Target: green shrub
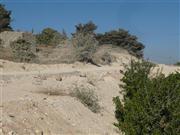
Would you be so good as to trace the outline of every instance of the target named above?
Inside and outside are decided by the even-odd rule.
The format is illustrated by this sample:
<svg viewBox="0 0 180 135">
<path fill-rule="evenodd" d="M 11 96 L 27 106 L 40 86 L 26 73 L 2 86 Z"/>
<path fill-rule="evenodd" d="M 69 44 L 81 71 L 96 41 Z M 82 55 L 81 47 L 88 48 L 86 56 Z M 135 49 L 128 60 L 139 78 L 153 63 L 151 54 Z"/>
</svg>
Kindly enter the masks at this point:
<svg viewBox="0 0 180 135">
<path fill-rule="evenodd" d="M 141 43 L 137 41 L 137 37 L 133 35 L 129 34 L 129 32 L 122 29 L 117 29 L 119 30 L 115 30 L 108 32 L 103 33 L 105 34 L 98 34 L 96 35 L 96 39 L 98 40 L 100 44 L 109 44 L 116 45 L 123 48 L 128 50 L 130 54 L 131 54 L 139 58 L 143 57 L 143 53 L 144 45 Z"/>
<path fill-rule="evenodd" d="M 31 43 L 24 39 L 18 39 L 18 40 L 11 43 L 10 46 L 12 49 L 13 54 L 15 59 L 16 60 L 20 62 L 29 62 L 33 61 L 36 57 L 35 52 L 34 53 L 32 47 L 33 49 L 33 47 Z"/>
<path fill-rule="evenodd" d="M 124 98 L 123 103 L 119 97 L 112 98 L 116 106 L 115 115 L 118 122 L 114 124 L 118 128 L 127 135 L 178 135 L 180 132 L 180 91 L 180 73 L 176 72 L 171 74 L 166 77 L 162 73 L 158 74 L 155 78 L 150 77 L 150 72 L 153 66 L 151 63 L 145 62 L 136 62 L 132 61 L 130 67 L 128 67 L 126 73 L 125 71 L 124 76 L 122 79 L 124 85 L 120 86 L 123 88 Z"/>
<path fill-rule="evenodd" d="M 10 25 L 11 21 L 11 11 L 6 10 L 4 6 L 5 5 L 0 4 L 0 32 L 12 30 L 12 29 Z"/>
<path fill-rule="evenodd" d="M 93 56 L 95 52 L 98 45 L 98 43 L 94 37 L 93 35 L 89 34 L 84 35 L 83 33 L 76 33 L 72 39 L 72 43 L 75 49 L 76 53 L 76 58 L 78 61 L 85 62 L 93 63 Z"/>
<path fill-rule="evenodd" d="M 55 30 L 51 28 L 45 28 L 41 33 L 36 35 L 37 43 L 41 45 L 51 45 L 55 46 L 57 45 L 67 38 L 67 37 L 64 31 L 63 30 L 63 34 L 62 34 Z"/>
<path fill-rule="evenodd" d="M 75 91 L 70 94 L 75 97 L 81 101 L 81 103 L 88 107 L 92 112 L 97 113 L 100 111 L 100 107 L 98 103 L 98 98 L 95 94 L 94 91 L 88 88 L 82 87 L 77 87 L 73 90 Z"/>
</svg>

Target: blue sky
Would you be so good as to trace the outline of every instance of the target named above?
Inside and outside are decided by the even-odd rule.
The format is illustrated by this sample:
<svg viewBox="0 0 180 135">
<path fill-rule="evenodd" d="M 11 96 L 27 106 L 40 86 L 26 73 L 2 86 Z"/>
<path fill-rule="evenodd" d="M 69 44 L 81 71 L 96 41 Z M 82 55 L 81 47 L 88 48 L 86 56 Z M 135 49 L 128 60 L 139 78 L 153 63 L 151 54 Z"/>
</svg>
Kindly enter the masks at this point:
<svg viewBox="0 0 180 135">
<path fill-rule="evenodd" d="M 127 30 L 132 34 L 135 34 L 139 39 L 146 47 L 145 52 L 144 50 L 145 57 L 153 61 L 161 63 L 172 63 L 180 60 L 180 5 L 180 0 L 85 0 L 20 0 L 0 0 L 8 9 L 12 11 L 12 15 L 13 19 L 12 25 L 15 30 L 19 29 L 25 31 L 31 31 L 33 27 L 35 32 L 40 32 L 43 28 L 47 27 L 51 27 L 60 31 L 63 29 L 70 35 L 75 29 L 75 25 L 79 23 L 85 23 L 91 19 L 98 27 L 97 32 L 103 32 L 119 28 L 123 28 Z"/>
</svg>

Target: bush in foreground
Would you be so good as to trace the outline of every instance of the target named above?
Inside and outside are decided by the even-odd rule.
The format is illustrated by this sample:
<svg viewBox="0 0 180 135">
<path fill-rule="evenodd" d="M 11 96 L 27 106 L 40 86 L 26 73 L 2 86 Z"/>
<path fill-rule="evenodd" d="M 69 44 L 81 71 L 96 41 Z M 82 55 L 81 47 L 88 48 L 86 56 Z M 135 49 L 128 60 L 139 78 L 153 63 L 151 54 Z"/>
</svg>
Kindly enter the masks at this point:
<svg viewBox="0 0 180 135">
<path fill-rule="evenodd" d="M 71 93 L 71 95 L 75 97 L 81 101 L 81 103 L 88 107 L 92 112 L 97 113 L 100 111 L 100 107 L 98 103 L 98 98 L 95 94 L 94 91 L 88 88 L 82 87 L 76 87 L 74 91 L 74 92 Z"/>
<path fill-rule="evenodd" d="M 124 78 L 123 76 L 122 80 L 124 84 L 123 87 L 122 85 L 124 96 L 123 104 L 118 97 L 113 98 L 116 107 L 115 114 L 116 118 L 118 122 L 114 124 L 118 128 L 127 135 L 177 135 L 180 131 L 180 90 L 180 73 L 176 72 L 171 74 L 166 77 L 162 74 L 157 74 L 155 78 L 150 77 L 150 72 L 153 66 L 151 63 L 145 62 L 136 62 L 132 61 L 130 66 L 124 74 Z"/>
</svg>

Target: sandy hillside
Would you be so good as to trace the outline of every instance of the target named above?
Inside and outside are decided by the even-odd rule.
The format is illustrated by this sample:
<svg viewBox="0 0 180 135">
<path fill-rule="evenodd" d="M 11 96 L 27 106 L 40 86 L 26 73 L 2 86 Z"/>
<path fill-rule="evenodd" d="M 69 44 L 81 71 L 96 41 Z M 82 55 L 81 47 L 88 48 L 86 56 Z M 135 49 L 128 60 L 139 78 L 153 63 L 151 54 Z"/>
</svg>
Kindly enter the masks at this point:
<svg viewBox="0 0 180 135">
<path fill-rule="evenodd" d="M 28 64 L 9 62 L 11 61 L 0 60 L 0 82 L 1 94 L 0 98 L 1 104 L 0 108 L 1 112 L 1 134 L 7 135 L 8 134 L 12 135 L 16 134 L 21 135 L 27 135 L 31 134 L 42 135 L 51 135 L 60 134 L 64 135 L 75 134 L 102 134 L 107 135 L 114 134 L 112 135 L 119 134 L 112 123 L 116 121 L 114 117 L 114 106 L 112 102 L 112 98 L 118 95 L 121 90 L 119 86 L 122 75 L 119 71 L 123 70 L 123 63 L 128 63 L 131 57 L 126 54 L 126 56 L 122 57 L 118 62 L 114 63 L 110 66 L 106 66 L 98 67 L 88 64 L 77 63 L 73 64 L 60 64 L 48 65 Z M 92 89 L 98 97 L 101 108 L 100 113 L 94 113 L 85 106 L 77 99 L 69 94 L 76 88 L 81 86 Z M 178 67 L 171 66 L 159 65 L 163 70 L 163 72 L 167 74 L 171 72 L 178 71 Z"/>
</svg>

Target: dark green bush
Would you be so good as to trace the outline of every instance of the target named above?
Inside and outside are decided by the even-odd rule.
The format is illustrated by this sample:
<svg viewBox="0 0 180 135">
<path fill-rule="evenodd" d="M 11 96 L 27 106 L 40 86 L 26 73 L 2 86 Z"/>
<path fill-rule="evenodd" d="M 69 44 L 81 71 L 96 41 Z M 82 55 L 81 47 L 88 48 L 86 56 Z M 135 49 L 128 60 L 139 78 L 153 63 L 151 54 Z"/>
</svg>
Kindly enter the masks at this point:
<svg viewBox="0 0 180 135">
<path fill-rule="evenodd" d="M 108 32 L 103 33 L 105 34 L 98 34 L 96 35 L 96 39 L 98 40 L 100 44 L 109 44 L 116 45 L 123 48 L 128 50 L 130 54 L 131 54 L 135 56 L 140 58 L 143 57 L 143 53 L 144 45 L 141 43 L 137 41 L 137 37 L 133 35 L 129 34 L 129 32 L 122 29 L 117 29 L 119 30 L 115 30 Z"/>
<path fill-rule="evenodd" d="M 85 62 L 93 63 L 93 56 L 95 52 L 98 45 L 98 43 L 94 37 L 92 36 L 94 35 L 88 34 L 84 35 L 83 33 L 76 33 L 72 39 L 72 42 L 76 52 L 76 58 L 78 61 Z"/>
<path fill-rule="evenodd" d="M 12 30 L 12 29 L 10 25 L 11 21 L 11 11 L 6 10 L 4 6 L 5 5 L 0 4 L 0 32 Z"/>
<path fill-rule="evenodd" d="M 13 54 L 15 59 L 16 60 L 20 62 L 29 62 L 33 61 L 36 57 L 34 50 L 33 52 L 33 47 L 31 43 L 24 39 L 18 39 L 18 40 L 11 43 L 10 46 L 12 49 Z"/>
<path fill-rule="evenodd" d="M 153 66 L 150 62 L 136 62 L 132 61 L 130 67 L 128 67 L 126 73 L 125 71 L 124 76 L 122 79 L 124 85 L 122 85 L 124 96 L 124 100 L 120 102 L 120 98 L 118 97 L 113 98 L 116 108 L 115 112 L 115 116 L 118 122 L 114 124 L 118 128 L 127 135 L 178 135 L 180 132 L 180 77 L 180 73 L 176 72 L 171 74 L 166 77 L 161 73 L 156 75 L 156 77 L 150 77 L 150 72 Z"/>
<path fill-rule="evenodd" d="M 76 33 L 72 34 L 73 36 L 77 33 L 82 33 L 86 35 L 86 34 L 90 34 L 94 35 L 94 31 L 98 28 L 97 27 L 92 21 L 90 21 L 85 24 L 81 24 L 81 23 L 75 26 L 76 28 Z"/>
<path fill-rule="evenodd" d="M 57 45 L 67 38 L 66 34 L 65 33 L 64 31 L 63 34 L 62 34 L 55 30 L 51 28 L 45 28 L 40 34 L 36 35 L 37 43 L 41 45 L 47 45 L 45 46 L 51 45 L 55 46 Z"/>
</svg>

